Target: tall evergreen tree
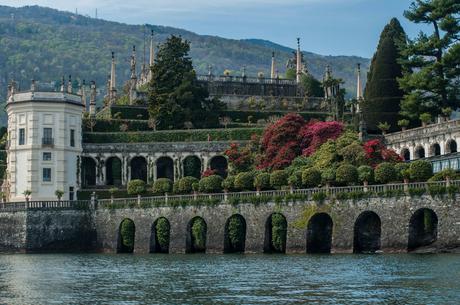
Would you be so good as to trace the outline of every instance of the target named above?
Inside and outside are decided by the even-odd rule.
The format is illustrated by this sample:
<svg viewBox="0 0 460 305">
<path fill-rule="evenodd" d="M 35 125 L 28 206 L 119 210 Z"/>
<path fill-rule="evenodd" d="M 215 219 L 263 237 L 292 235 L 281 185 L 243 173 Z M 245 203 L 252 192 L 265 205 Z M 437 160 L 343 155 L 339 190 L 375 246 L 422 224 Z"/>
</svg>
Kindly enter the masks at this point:
<svg viewBox="0 0 460 305">
<path fill-rule="evenodd" d="M 402 61 L 406 71 L 400 81 L 401 88 L 407 93 L 401 104 L 401 114 L 413 120 L 418 120 L 421 113 L 428 112 L 434 115 L 439 114 L 443 107 L 457 107 L 456 102 L 459 92 L 460 62 L 460 2 L 456 0 L 415 0 L 411 5 L 409 10 L 404 13 L 405 17 L 416 24 L 425 24 L 433 28 L 432 34 L 420 33 L 417 38 L 409 42 L 402 54 L 407 59 Z"/>
<path fill-rule="evenodd" d="M 381 122 L 388 122 L 394 131 L 397 127 L 397 120 L 400 109 L 400 103 L 404 94 L 400 88 L 397 79 L 402 77 L 402 68 L 398 61 L 400 54 L 399 48 L 406 43 L 406 35 L 398 19 L 394 18 L 385 27 L 381 34 L 377 50 L 373 57 L 367 79 L 367 82 L 364 94 L 364 101 L 362 105 L 363 115 L 365 121 L 370 132 L 374 132 L 378 131 L 378 124 Z"/>
<path fill-rule="evenodd" d="M 209 94 L 206 88 L 198 84 L 195 71 L 193 69 L 192 61 L 188 54 L 190 50 L 190 43 L 177 36 L 171 35 L 160 48 L 156 59 L 152 69 L 152 79 L 149 85 L 149 92 L 148 102 L 150 118 L 154 120 L 159 129 L 171 129 L 190 128 L 190 123 L 197 128 L 218 126 L 218 113 L 223 107 L 219 101 L 209 99 Z M 188 126 L 183 126 L 185 122 Z"/>
</svg>

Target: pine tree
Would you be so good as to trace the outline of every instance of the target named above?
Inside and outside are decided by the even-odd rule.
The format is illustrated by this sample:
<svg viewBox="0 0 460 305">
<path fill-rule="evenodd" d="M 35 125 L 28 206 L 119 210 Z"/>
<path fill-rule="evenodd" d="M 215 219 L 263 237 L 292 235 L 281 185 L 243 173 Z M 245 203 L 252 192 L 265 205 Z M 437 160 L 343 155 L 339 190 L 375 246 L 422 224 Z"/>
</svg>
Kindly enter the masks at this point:
<svg viewBox="0 0 460 305">
<path fill-rule="evenodd" d="M 397 79 L 402 77 L 402 68 L 398 61 L 400 54 L 399 48 L 406 43 L 406 36 L 402 27 L 397 19 L 393 18 L 385 27 L 381 34 L 377 50 L 373 57 L 368 75 L 367 82 L 364 94 L 364 101 L 362 105 L 363 115 L 365 121 L 369 132 L 375 133 L 379 130 L 377 126 L 381 122 L 388 122 L 391 126 L 391 130 L 395 130 L 397 127 L 398 114 L 400 110 L 400 101 L 402 100 L 404 93 L 399 87 Z"/>
<path fill-rule="evenodd" d="M 223 107 L 219 101 L 209 99 L 209 94 L 206 88 L 198 84 L 195 71 L 193 69 L 192 61 L 188 54 L 190 50 L 190 43 L 177 36 L 172 35 L 160 48 L 152 70 L 152 79 L 149 85 L 149 97 L 148 101 L 150 118 L 155 120 L 159 129 L 178 129 L 186 127 L 184 124 L 191 125 L 196 128 L 211 127 L 218 126 L 218 113 Z"/>
<path fill-rule="evenodd" d="M 401 104 L 401 114 L 414 121 L 418 120 L 420 114 L 427 112 L 433 115 L 440 114 L 443 108 L 454 106 L 459 94 L 460 60 L 460 46 L 459 42 L 460 26 L 460 4 L 458 0 L 417 0 L 411 4 L 410 9 L 404 13 L 406 18 L 415 23 L 422 24 L 432 27 L 432 34 L 420 33 L 417 38 L 410 42 L 401 54 L 407 59 L 402 61 L 406 71 L 400 81 L 401 88 L 407 93 Z"/>
</svg>

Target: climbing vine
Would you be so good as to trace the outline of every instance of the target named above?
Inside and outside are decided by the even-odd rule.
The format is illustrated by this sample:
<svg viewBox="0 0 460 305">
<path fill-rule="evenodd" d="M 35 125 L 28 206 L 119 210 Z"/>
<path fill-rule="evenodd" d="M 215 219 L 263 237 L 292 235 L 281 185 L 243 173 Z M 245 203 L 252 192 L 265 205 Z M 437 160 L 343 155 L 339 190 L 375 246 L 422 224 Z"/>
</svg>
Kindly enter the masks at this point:
<svg viewBox="0 0 460 305">
<path fill-rule="evenodd" d="M 246 230 L 244 220 L 240 215 L 234 215 L 229 219 L 228 226 L 228 230 L 229 250 L 237 252 L 244 251 L 244 246 Z"/>
<path fill-rule="evenodd" d="M 124 219 L 121 224 L 120 230 L 121 240 L 122 250 L 126 251 L 127 252 L 132 252 L 134 246 L 135 230 L 135 226 L 133 221 L 129 219 Z"/>
<path fill-rule="evenodd" d="M 169 247 L 170 239 L 170 225 L 167 219 L 163 217 L 160 217 L 156 222 L 155 227 L 156 237 L 158 245 L 160 252 L 167 252 Z"/>
<path fill-rule="evenodd" d="M 194 219 L 191 227 L 192 245 L 193 248 L 196 252 L 205 251 L 206 241 L 206 225 L 205 221 L 201 218 L 200 219 L 199 217 Z"/>
<path fill-rule="evenodd" d="M 287 223 L 285 218 L 282 214 L 278 213 L 274 213 L 271 217 L 271 230 L 272 240 L 271 240 L 273 251 L 283 253 L 285 250 L 287 231 Z"/>
</svg>

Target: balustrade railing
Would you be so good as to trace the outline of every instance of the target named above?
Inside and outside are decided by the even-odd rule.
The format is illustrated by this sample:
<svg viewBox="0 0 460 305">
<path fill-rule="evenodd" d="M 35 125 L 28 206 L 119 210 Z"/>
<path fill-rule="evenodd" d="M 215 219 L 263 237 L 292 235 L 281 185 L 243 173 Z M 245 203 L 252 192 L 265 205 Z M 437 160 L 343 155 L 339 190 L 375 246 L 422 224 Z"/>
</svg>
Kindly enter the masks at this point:
<svg viewBox="0 0 460 305">
<path fill-rule="evenodd" d="M 98 200 L 98 207 L 118 207 L 155 206 L 169 205 L 168 203 L 181 201 L 188 202 L 197 202 L 209 200 L 213 200 L 219 203 L 225 203 L 234 200 L 244 201 L 244 199 L 252 198 L 256 196 L 274 197 L 285 197 L 289 195 L 302 195 L 306 200 L 311 200 L 314 193 L 325 193 L 331 198 L 336 198 L 339 193 L 366 193 L 371 197 L 376 197 L 380 196 L 386 192 L 394 192 L 405 193 L 412 189 L 424 189 L 428 190 L 430 186 L 441 186 L 439 187 L 455 186 L 460 187 L 460 180 L 448 181 L 426 182 L 402 183 L 378 185 L 358 186 L 330 187 L 303 189 L 281 190 L 275 190 L 255 192 L 256 191 L 246 192 L 236 192 L 208 194 L 173 195 L 146 197 L 115 199 L 106 199 Z"/>
<path fill-rule="evenodd" d="M 227 203 L 236 200 L 242 202 L 246 199 L 263 196 L 266 198 L 286 197 L 290 195 L 297 195 L 306 200 L 312 200 L 315 193 L 325 193 L 331 198 L 337 198 L 340 193 L 366 193 L 371 197 L 376 197 L 380 196 L 386 192 L 396 192 L 403 194 L 408 192 L 412 189 L 424 189 L 428 191 L 431 186 L 445 187 L 454 186 L 458 188 L 457 192 L 460 192 L 460 180 L 453 180 L 451 181 L 423 182 L 389 184 L 381 185 L 330 187 L 303 189 L 259 191 L 222 193 L 206 194 L 201 193 L 185 195 L 172 195 L 145 197 L 129 198 L 103 199 L 82 200 L 40 201 L 6 202 L 0 204 L 0 212 L 11 212 L 31 210 L 64 209 L 77 210 L 95 208 L 120 207 L 118 208 L 139 207 L 165 206 L 172 202 L 178 203 L 197 202 L 206 202 L 210 200 L 216 203 Z"/>
</svg>

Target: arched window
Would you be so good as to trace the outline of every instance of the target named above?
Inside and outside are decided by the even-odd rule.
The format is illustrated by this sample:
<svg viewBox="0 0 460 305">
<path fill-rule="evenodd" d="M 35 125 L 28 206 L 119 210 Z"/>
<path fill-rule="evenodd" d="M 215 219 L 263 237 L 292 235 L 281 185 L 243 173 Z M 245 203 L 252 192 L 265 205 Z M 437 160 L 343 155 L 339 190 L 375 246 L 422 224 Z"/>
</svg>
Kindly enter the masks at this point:
<svg viewBox="0 0 460 305">
<path fill-rule="evenodd" d="M 117 157 L 111 157 L 107 159 L 106 164 L 106 184 L 109 185 L 113 185 L 118 186 L 122 184 L 122 165 L 121 160 Z"/>
<path fill-rule="evenodd" d="M 455 140 L 452 139 L 448 141 L 446 145 L 446 153 L 456 153 L 457 151 L 457 144 Z"/>
<path fill-rule="evenodd" d="M 131 169 L 131 180 L 142 180 L 147 183 L 147 162 L 145 158 L 140 156 L 137 156 L 132 159 L 130 163 Z"/>
<path fill-rule="evenodd" d="M 82 157 L 81 162 L 81 179 L 82 187 L 85 188 L 91 186 L 95 186 L 96 184 L 96 163 L 94 159 L 90 157 Z"/>
<path fill-rule="evenodd" d="M 409 226 L 409 230 L 408 251 L 412 251 L 418 248 L 422 247 L 427 246 L 433 243 L 437 240 L 437 232 L 438 218 L 436 214 L 432 209 L 423 208 L 416 211 L 412 216 L 410 220 Z"/>
<path fill-rule="evenodd" d="M 430 156 L 437 156 L 441 155 L 441 148 L 439 144 L 437 143 L 436 143 L 430 146 Z"/>
<path fill-rule="evenodd" d="M 194 177 L 198 179 L 200 179 L 201 175 L 201 159 L 196 156 L 188 156 L 183 160 L 183 164 L 184 174 L 183 172 L 184 177 Z"/>
<path fill-rule="evenodd" d="M 425 158 L 425 150 L 422 146 L 418 146 L 417 148 L 416 146 L 415 153 L 415 157 L 416 159 Z"/>
<path fill-rule="evenodd" d="M 210 159 L 210 167 L 211 169 L 216 171 L 217 174 L 224 178 L 228 177 L 227 176 L 228 163 L 226 158 L 223 156 L 216 156 Z"/>
<path fill-rule="evenodd" d="M 326 213 L 319 213 L 312 216 L 308 223 L 307 240 L 307 253 L 330 253 L 332 245 L 332 238 L 333 222 L 331 217 Z"/>
<path fill-rule="evenodd" d="M 409 149 L 405 148 L 403 149 L 402 149 L 401 153 L 401 157 L 402 157 L 404 161 L 410 161 L 410 153 Z"/>
<path fill-rule="evenodd" d="M 160 178 L 167 178 L 171 180 L 174 180 L 174 164 L 173 160 L 169 157 L 164 156 L 166 157 L 161 157 L 156 161 L 157 179 Z"/>
</svg>

